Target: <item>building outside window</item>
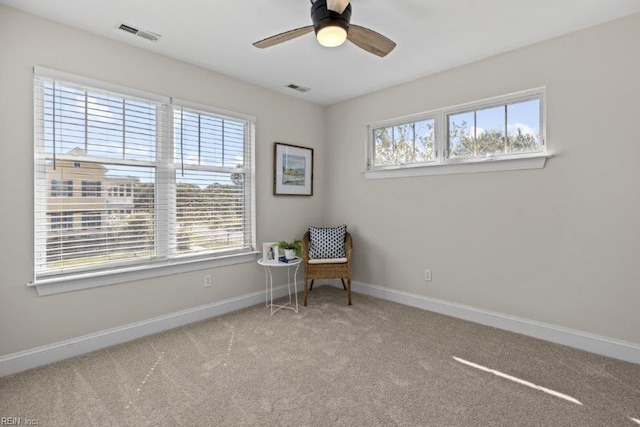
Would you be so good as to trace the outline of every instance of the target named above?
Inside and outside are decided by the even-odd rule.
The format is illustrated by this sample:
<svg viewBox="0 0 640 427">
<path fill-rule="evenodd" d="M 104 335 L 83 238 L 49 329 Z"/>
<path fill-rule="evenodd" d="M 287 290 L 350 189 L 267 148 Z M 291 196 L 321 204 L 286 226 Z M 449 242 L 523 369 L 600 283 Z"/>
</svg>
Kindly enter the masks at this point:
<svg viewBox="0 0 640 427">
<path fill-rule="evenodd" d="M 100 181 L 92 181 L 82 180 L 82 197 L 101 197 L 101 189 L 102 185 Z"/>
<path fill-rule="evenodd" d="M 57 213 L 50 213 L 49 216 L 50 228 L 53 230 L 69 230 L 73 228 L 73 224 L 74 214 L 71 212 L 61 212 Z"/>
<path fill-rule="evenodd" d="M 73 180 L 64 179 L 51 179 L 51 197 L 73 197 Z"/>
<path fill-rule="evenodd" d="M 82 229 L 100 228 L 102 224 L 102 213 L 98 211 L 91 212 L 82 212 Z"/>
</svg>

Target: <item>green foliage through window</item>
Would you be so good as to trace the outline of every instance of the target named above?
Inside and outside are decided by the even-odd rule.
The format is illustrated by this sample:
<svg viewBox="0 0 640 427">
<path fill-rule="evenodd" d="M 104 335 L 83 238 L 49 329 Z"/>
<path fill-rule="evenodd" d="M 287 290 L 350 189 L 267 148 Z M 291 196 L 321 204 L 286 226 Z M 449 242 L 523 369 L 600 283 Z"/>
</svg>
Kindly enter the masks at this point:
<svg viewBox="0 0 640 427">
<path fill-rule="evenodd" d="M 541 147 L 539 120 L 540 100 L 536 99 L 517 103 L 448 115 L 448 152 L 449 158 L 468 158 L 539 151 Z"/>
<path fill-rule="evenodd" d="M 430 161 L 434 159 L 434 130 L 435 124 L 433 119 L 380 128 L 374 130 L 374 140 L 375 150 L 374 163 L 377 166 L 394 165 L 400 165 Z"/>
<path fill-rule="evenodd" d="M 368 169 L 395 169 L 407 166 L 433 166 L 489 159 L 494 160 L 524 156 L 545 152 L 543 116 L 544 89 L 534 89 L 461 106 L 441 109 L 419 114 L 417 121 L 406 118 L 395 121 L 389 120 L 370 127 L 368 154 Z"/>
</svg>

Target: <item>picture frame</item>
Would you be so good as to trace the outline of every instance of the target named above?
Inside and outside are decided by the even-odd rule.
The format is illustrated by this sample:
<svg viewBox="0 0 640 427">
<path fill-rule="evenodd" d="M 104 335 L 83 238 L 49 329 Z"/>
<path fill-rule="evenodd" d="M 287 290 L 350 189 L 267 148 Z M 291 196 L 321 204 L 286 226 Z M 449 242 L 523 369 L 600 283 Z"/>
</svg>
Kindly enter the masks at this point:
<svg viewBox="0 0 640 427">
<path fill-rule="evenodd" d="M 262 256 L 263 261 L 277 261 L 279 257 L 279 251 L 278 242 L 264 242 L 263 245 L 263 258 Z M 272 252 L 273 256 L 274 257 L 270 258 L 270 252 Z"/>
<path fill-rule="evenodd" d="M 276 142 L 274 146 L 274 195 L 309 196 L 313 196 L 313 163 L 314 149 L 295 145 Z"/>
</svg>

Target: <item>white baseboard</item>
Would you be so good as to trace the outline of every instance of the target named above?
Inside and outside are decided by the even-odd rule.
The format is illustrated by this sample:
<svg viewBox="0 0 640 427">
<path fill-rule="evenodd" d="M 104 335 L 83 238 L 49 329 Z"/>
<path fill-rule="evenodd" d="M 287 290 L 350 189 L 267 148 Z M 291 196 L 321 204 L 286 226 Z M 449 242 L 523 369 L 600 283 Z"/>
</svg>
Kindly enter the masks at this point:
<svg viewBox="0 0 640 427">
<path fill-rule="evenodd" d="M 87 335 L 0 357 L 0 377 L 19 372 L 111 346 L 199 321 L 262 303 L 265 304 L 265 290 L 181 311 Z M 274 298 L 285 296 L 287 292 L 287 284 L 273 288 Z M 270 312 L 265 311 L 265 316 Z"/>
<path fill-rule="evenodd" d="M 265 302 L 265 291 L 260 291 L 249 294 L 114 328 L 24 351 L 0 357 L 0 377 L 23 371 L 125 342 L 255 305 Z M 354 281 L 351 286 L 355 292 L 491 326 L 630 362 L 640 363 L 640 345 L 503 314 L 396 290 Z M 274 288 L 274 298 L 286 295 L 286 285 Z M 342 287 L 341 282 L 329 282 L 331 286 Z"/>
<path fill-rule="evenodd" d="M 634 363 L 640 363 L 640 345 L 584 332 L 535 321 L 481 309 L 415 294 L 364 283 L 352 281 L 352 290 L 355 292 L 438 313 L 510 331 L 556 343 L 602 355 Z M 342 283 L 338 281 L 328 281 L 331 286 L 342 288 Z"/>
</svg>

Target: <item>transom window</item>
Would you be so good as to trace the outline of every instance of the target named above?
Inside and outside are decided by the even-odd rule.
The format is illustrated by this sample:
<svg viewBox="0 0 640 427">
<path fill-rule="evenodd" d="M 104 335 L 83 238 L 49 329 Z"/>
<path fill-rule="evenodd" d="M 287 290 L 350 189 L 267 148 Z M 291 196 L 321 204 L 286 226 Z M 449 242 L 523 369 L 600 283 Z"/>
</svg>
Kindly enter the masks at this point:
<svg viewBox="0 0 640 427">
<path fill-rule="evenodd" d="M 544 89 L 536 89 L 459 106 L 433 111 L 408 117 L 380 122 L 369 126 L 368 162 L 367 171 L 395 170 L 410 167 L 435 167 L 457 164 L 474 163 L 490 160 L 508 160 L 546 154 L 544 135 Z M 459 168 L 454 171 L 460 172 Z"/>
<path fill-rule="evenodd" d="M 541 125 L 541 97 L 537 96 L 533 98 L 501 105 L 447 114 L 447 157 L 451 159 L 456 158 L 479 158 L 524 153 L 538 152 L 542 150 Z"/>
<path fill-rule="evenodd" d="M 426 119 L 373 129 L 374 145 L 375 149 L 373 153 L 373 164 L 377 166 L 400 165 L 425 162 L 434 160 L 434 143 L 435 119 Z"/>
<path fill-rule="evenodd" d="M 220 259 L 254 251 L 253 143 L 254 137 L 254 119 L 247 116 L 128 89 L 80 78 L 83 82 L 74 81 L 74 77 L 43 69 L 34 79 L 35 107 L 35 195 L 35 283 L 49 279 L 84 276 L 93 272 L 100 274 L 166 266 Z"/>
</svg>

